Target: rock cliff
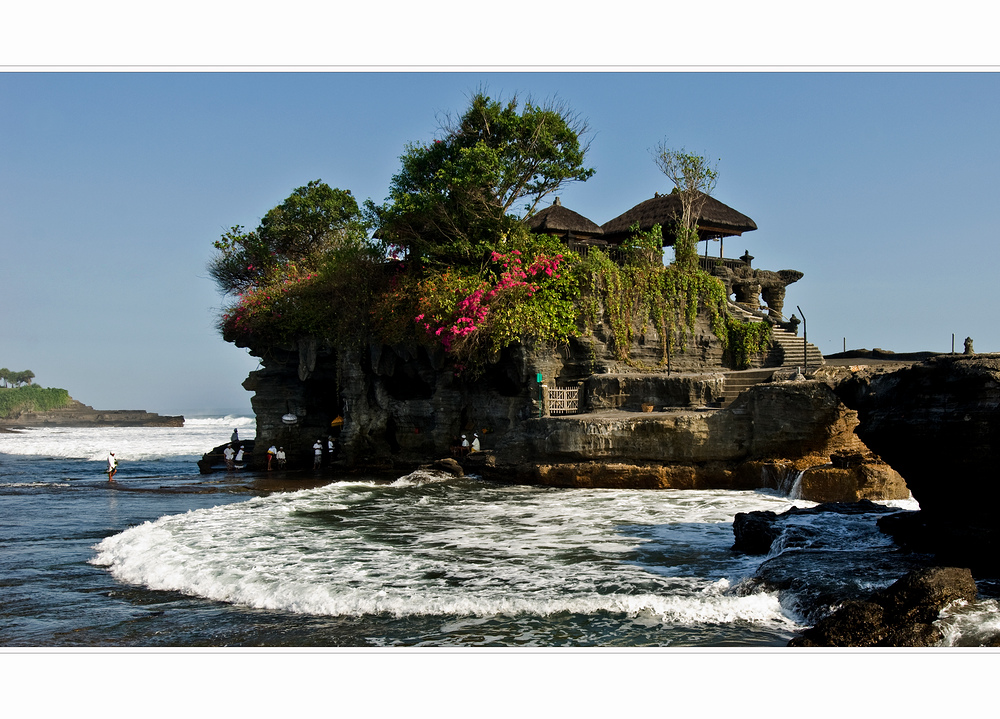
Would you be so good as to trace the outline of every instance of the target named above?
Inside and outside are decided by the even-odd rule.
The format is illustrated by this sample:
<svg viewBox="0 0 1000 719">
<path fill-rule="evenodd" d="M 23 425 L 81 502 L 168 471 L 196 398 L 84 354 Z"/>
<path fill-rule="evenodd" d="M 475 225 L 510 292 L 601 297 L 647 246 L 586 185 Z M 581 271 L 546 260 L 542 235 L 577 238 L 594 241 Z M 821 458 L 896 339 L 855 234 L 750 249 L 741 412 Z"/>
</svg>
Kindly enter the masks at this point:
<svg viewBox="0 0 1000 719">
<path fill-rule="evenodd" d="M 858 436 L 902 475 L 921 508 L 919 520 L 908 524 L 919 529 L 924 536 L 912 540 L 932 547 L 946 558 L 984 567 L 1000 568 L 1000 533 L 995 516 L 1000 489 L 997 473 L 1000 461 L 1000 355 L 942 355 L 920 363 L 894 369 L 865 367 L 845 370 L 829 382 L 844 403 L 858 412 Z"/>
<path fill-rule="evenodd" d="M 258 420 L 257 454 L 272 444 L 285 447 L 291 468 L 311 465 L 313 442 L 332 434 L 339 439 L 340 460 L 346 467 L 405 470 L 443 457 L 462 455 L 460 436 L 478 434 L 484 453 L 473 470 L 495 480 L 582 487 L 791 488 L 797 477 L 804 498 L 813 490 L 825 499 L 898 498 L 910 496 L 900 477 L 874 456 L 854 434 L 857 418 L 823 381 L 779 382 L 757 385 L 723 409 L 720 402 L 726 382 L 722 348 L 703 323 L 685 352 L 671 358 L 671 369 L 637 371 L 638 360 L 629 365 L 614 360 L 610 349 L 598 335 L 580 339 L 560 348 L 512 346 L 480 377 L 472 381 L 455 374 L 445 363 L 444 353 L 421 346 L 332 347 L 306 342 L 261 354 L 263 368 L 252 373 L 243 386 L 256 393 L 251 401 Z M 548 417 L 546 397 L 556 387 L 578 388 L 582 413 Z M 652 344 L 640 337 L 633 348 L 638 353 Z M 700 371 L 677 372 L 688 361 Z M 856 459 L 832 464 L 837 453 Z M 642 405 L 651 405 L 655 411 L 641 412 Z"/>
</svg>

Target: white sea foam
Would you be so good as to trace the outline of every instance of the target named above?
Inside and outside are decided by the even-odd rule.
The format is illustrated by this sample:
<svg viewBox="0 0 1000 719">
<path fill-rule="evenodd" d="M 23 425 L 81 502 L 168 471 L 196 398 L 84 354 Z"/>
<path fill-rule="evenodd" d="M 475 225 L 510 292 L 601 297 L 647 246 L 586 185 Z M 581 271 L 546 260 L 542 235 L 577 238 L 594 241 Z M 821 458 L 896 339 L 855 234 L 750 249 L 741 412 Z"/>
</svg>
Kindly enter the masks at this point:
<svg viewBox="0 0 1000 719">
<path fill-rule="evenodd" d="M 730 574 L 752 565 L 729 552 L 733 511 L 788 508 L 784 499 L 751 492 L 553 490 L 466 482 L 408 485 L 340 484 L 165 517 L 103 540 L 92 563 L 106 567 L 121 581 L 259 608 L 327 615 L 365 614 L 491 616 L 611 613 L 667 625 L 741 622 L 793 626 L 774 595 L 729 595 Z M 696 540 L 719 553 L 703 577 L 683 567 L 678 574 L 646 557 Z"/>
<path fill-rule="evenodd" d="M 123 427 L 33 428 L 13 433 L 0 434 L 0 453 L 15 455 L 103 461 L 112 450 L 122 462 L 180 458 L 197 459 L 213 448 L 228 441 L 234 428 L 238 429 L 242 439 L 252 439 L 255 434 L 254 418 L 226 418 L 186 420 L 184 427 Z"/>
<path fill-rule="evenodd" d="M 245 428 L 255 428 L 256 421 L 254 417 L 247 416 L 227 415 L 223 417 L 203 417 L 185 418 L 184 427 L 217 427 L 236 428 L 242 430 Z"/>
<path fill-rule="evenodd" d="M 956 602 L 945 608 L 936 624 L 944 634 L 943 646 L 969 647 L 982 646 L 984 642 L 994 639 L 1000 632 L 1000 603 L 993 599 L 988 599 L 969 604 L 962 602 Z"/>
</svg>

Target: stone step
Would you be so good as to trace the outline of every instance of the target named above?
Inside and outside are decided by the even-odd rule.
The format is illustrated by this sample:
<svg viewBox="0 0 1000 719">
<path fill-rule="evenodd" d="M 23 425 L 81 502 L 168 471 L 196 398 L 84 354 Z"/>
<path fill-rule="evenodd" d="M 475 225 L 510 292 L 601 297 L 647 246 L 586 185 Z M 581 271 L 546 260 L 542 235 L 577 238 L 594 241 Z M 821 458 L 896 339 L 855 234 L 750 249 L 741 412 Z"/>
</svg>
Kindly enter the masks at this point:
<svg viewBox="0 0 1000 719">
<path fill-rule="evenodd" d="M 727 407 L 741 394 L 751 387 L 771 380 L 774 369 L 758 369 L 726 373 L 726 380 L 721 405 L 723 407 Z"/>
<path fill-rule="evenodd" d="M 803 338 L 778 327 L 772 327 L 772 345 L 763 360 L 756 361 L 764 367 L 803 367 L 807 365 L 813 367 L 825 364 L 825 360 L 819 349 L 811 343 L 807 343 L 803 350 Z M 744 321 L 759 322 L 763 321 L 763 317 L 748 310 L 734 303 L 730 302 L 728 306 L 730 312 Z"/>
</svg>

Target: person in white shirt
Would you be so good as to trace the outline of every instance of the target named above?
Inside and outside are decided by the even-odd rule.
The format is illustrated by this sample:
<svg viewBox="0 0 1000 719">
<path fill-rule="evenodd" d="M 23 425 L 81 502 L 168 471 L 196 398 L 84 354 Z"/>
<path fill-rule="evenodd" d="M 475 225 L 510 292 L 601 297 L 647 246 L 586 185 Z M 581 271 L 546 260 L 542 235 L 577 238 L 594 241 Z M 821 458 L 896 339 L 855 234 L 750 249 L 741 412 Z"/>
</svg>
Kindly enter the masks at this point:
<svg viewBox="0 0 1000 719">
<path fill-rule="evenodd" d="M 108 482 L 114 482 L 113 478 L 117 471 L 117 467 L 118 463 L 113 451 L 110 451 L 107 459 L 108 467 L 107 466 Z"/>
<path fill-rule="evenodd" d="M 282 446 L 276 451 L 276 457 L 278 464 L 279 469 L 283 469 L 285 465 L 286 459 L 286 454 Z"/>
<path fill-rule="evenodd" d="M 322 451 L 323 451 L 321 442 L 318 438 L 313 446 L 314 452 L 314 463 L 313 468 L 317 469 L 321 468 L 322 460 Z"/>
<path fill-rule="evenodd" d="M 224 456 L 227 468 L 227 471 L 232 471 L 234 468 L 234 459 L 235 453 L 232 446 L 226 446 L 224 452 Z"/>
</svg>

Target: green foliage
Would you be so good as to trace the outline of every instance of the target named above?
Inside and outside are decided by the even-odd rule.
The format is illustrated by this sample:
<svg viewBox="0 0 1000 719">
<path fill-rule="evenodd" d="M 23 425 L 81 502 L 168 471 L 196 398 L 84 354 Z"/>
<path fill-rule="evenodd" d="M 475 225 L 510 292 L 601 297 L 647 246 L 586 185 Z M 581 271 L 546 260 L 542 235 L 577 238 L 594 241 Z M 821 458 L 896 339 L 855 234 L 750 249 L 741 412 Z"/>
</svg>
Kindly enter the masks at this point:
<svg viewBox="0 0 1000 719">
<path fill-rule="evenodd" d="M 391 269 L 375 247 L 347 247 L 331 252 L 314 262 L 315 269 L 306 269 L 294 263 L 285 264 L 281 273 L 237 295 L 236 301 L 224 310 L 220 326 L 224 338 L 241 346 L 260 347 L 291 344 L 299 337 L 337 338 L 346 343 L 363 341 L 370 332 L 371 307 L 386 287 Z"/>
<path fill-rule="evenodd" d="M 224 293 L 237 294 L 263 288 L 289 278 L 294 278 L 303 271 L 318 271 L 330 253 L 362 249 L 368 244 L 367 235 L 368 229 L 357 203 L 349 190 L 334 189 L 317 180 L 295 189 L 284 202 L 266 213 L 257 229 L 248 232 L 241 226 L 231 227 L 214 245 L 217 253 L 208 266 L 209 272 Z"/>
<path fill-rule="evenodd" d="M 724 286 L 720 280 L 700 270 L 690 271 L 675 263 L 667 267 L 648 263 L 615 264 L 601 251 L 591 250 L 587 259 L 576 267 L 582 294 L 580 302 L 582 325 L 593 328 L 605 318 L 610 326 L 614 340 L 612 347 L 616 359 L 640 367 L 631 356 L 631 347 L 635 337 L 651 329 L 655 330 L 662 343 L 661 367 L 667 363 L 669 354 L 676 346 L 683 349 L 694 329 L 700 307 L 707 310 L 712 331 L 722 343 L 733 367 L 740 369 L 746 367 L 754 355 L 766 349 L 770 336 L 770 326 L 765 323 L 748 323 L 733 318 L 726 309 L 727 300 Z M 659 227 L 654 227 L 648 235 L 659 236 Z"/>
<path fill-rule="evenodd" d="M 494 250 L 504 251 L 496 243 L 515 230 L 521 217 L 532 212 L 542 198 L 571 181 L 586 181 L 595 172 L 582 164 L 588 147 L 579 141 L 586 128 L 567 108 L 556 104 L 536 105 L 529 99 L 521 106 L 516 96 L 505 104 L 478 91 L 461 117 L 446 123 L 442 138 L 427 144 L 409 144 L 400 159 L 402 167 L 392 180 L 388 201 L 380 207 L 368 202 L 366 208 L 382 239 L 406 252 L 409 258 L 442 265 L 481 263 Z M 523 201 L 523 213 L 513 211 Z"/>
<path fill-rule="evenodd" d="M 654 328 L 663 342 L 663 365 L 674 347 L 687 345 L 701 307 L 709 311 L 712 328 L 735 363 L 743 365 L 767 343 L 767 326 L 748 326 L 728 316 L 723 284 L 697 268 L 697 199 L 714 185 L 717 174 L 698 156 L 662 149 L 658 164 L 676 173 L 677 191 L 689 199 L 679 223 L 675 263 L 665 268 L 662 262 L 663 234 L 659 225 L 644 233 L 636 226 L 623 247 L 626 263 L 617 264 L 595 249 L 583 260 L 554 237 L 530 233 L 521 220 L 545 196 L 568 182 L 587 180 L 594 171 L 583 166 L 587 147 L 579 142 L 586 127 L 562 106 L 496 101 L 478 92 L 462 116 L 445 124 L 442 140 L 407 146 L 384 206 L 367 202 L 363 215 L 349 192 L 331 188 L 317 180 L 297 189 L 280 205 L 267 212 L 253 232 L 236 225 L 219 239 L 209 271 L 222 290 L 233 297 L 219 324 L 225 339 L 258 350 L 290 344 L 305 336 L 342 343 L 422 343 L 445 352 L 456 369 L 474 377 L 513 343 L 530 341 L 558 344 L 607 320 L 614 336 L 613 349 L 618 359 L 635 364 L 629 353 L 635 335 Z M 369 241 L 366 232 L 377 225 L 379 242 Z"/>
<path fill-rule="evenodd" d="M 23 412 L 30 411 L 41 412 L 68 406 L 70 399 L 67 390 L 55 388 L 44 388 L 36 386 L 24 386 L 17 388 L 6 388 L 0 389 L 0 418 L 12 418 Z"/>
<path fill-rule="evenodd" d="M 766 322 L 754 322 L 739 320 L 727 314 L 726 319 L 726 338 L 724 342 L 731 366 L 735 369 L 745 369 L 749 367 L 754 356 L 763 353 L 768 347 L 771 340 L 771 325 Z"/>
<path fill-rule="evenodd" d="M 579 259 L 554 238 L 524 235 L 510 241 L 512 248 L 507 252 L 493 252 L 486 266 L 479 270 L 459 266 L 421 277 L 413 287 L 417 314 L 410 319 L 424 334 L 425 340 L 443 347 L 458 368 L 470 376 L 475 376 L 489 363 L 495 361 L 503 348 L 513 343 L 530 340 L 557 344 L 566 342 L 576 332 L 578 311 L 575 301 L 579 293 L 575 277 L 564 269 Z"/>
</svg>

